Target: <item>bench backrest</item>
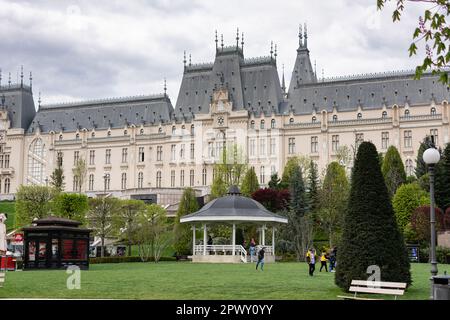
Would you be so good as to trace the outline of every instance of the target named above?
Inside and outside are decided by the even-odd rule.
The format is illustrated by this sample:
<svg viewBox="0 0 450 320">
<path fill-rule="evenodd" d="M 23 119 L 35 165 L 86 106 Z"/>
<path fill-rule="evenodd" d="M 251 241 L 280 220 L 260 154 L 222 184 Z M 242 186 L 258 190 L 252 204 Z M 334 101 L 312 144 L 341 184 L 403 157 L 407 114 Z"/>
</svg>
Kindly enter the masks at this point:
<svg viewBox="0 0 450 320">
<path fill-rule="evenodd" d="M 0 273 L 0 288 L 2 286 L 5 281 L 5 273 Z"/>
<path fill-rule="evenodd" d="M 351 286 L 349 289 L 350 292 L 361 293 L 382 294 L 393 295 L 397 296 L 398 295 L 403 295 L 407 285 L 406 283 L 392 282 L 384 282 L 380 281 L 376 282 L 374 281 L 356 280 L 352 280 Z"/>
</svg>

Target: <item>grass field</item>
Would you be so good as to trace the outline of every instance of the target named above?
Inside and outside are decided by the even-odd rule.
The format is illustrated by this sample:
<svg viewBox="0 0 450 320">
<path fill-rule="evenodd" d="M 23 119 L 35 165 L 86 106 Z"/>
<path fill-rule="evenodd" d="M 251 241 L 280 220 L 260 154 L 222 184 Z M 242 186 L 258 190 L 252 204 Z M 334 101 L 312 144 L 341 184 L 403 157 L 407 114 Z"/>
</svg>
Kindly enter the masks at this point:
<svg viewBox="0 0 450 320">
<path fill-rule="evenodd" d="M 313 299 L 322 300 L 335 299 L 343 292 L 334 285 L 334 273 L 316 272 L 315 277 L 309 277 L 306 263 L 286 263 L 266 264 L 263 272 L 255 270 L 254 264 L 195 264 L 188 262 L 162 262 L 157 264 L 153 263 L 127 263 L 91 265 L 90 270 L 81 272 L 81 290 L 67 290 L 66 285 L 67 275 L 65 271 L 35 271 L 7 272 L 4 288 L 0 288 L 0 298 L 101 298 L 124 299 L 204 299 L 208 300 L 237 299 Z M 429 292 L 429 264 L 412 264 L 413 285 L 401 299 L 427 299 Z M 440 273 L 446 270 L 450 273 L 450 265 L 439 265 Z"/>
<path fill-rule="evenodd" d="M 8 232 L 14 228 L 15 216 L 15 202 L 13 201 L 0 201 L 0 213 L 3 212 L 8 214 L 8 218 L 6 222 L 6 227 Z"/>
</svg>

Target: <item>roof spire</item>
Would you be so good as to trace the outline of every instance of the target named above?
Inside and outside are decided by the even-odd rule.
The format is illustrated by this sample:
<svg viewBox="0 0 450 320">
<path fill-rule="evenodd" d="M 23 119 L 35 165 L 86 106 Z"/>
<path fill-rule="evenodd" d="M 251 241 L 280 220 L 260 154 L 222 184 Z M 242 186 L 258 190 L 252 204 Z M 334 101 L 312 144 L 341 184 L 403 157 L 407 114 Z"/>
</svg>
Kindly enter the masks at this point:
<svg viewBox="0 0 450 320">
<path fill-rule="evenodd" d="M 317 78 L 317 69 L 316 66 L 317 68 L 316 64 L 316 60 L 314 60 L 314 73 Z"/>
<path fill-rule="evenodd" d="M 244 46 L 244 34 L 242 31 L 241 44 L 242 50 L 243 52 Z"/>
<path fill-rule="evenodd" d="M 239 28 L 237 28 L 236 37 L 236 49 L 240 48 L 239 47 Z"/>
<path fill-rule="evenodd" d="M 23 65 L 21 65 L 21 72 L 20 76 L 21 80 L 21 87 L 23 87 Z"/>
<path fill-rule="evenodd" d="M 30 83 L 30 89 L 32 89 L 32 80 L 33 80 L 32 76 L 32 72 L 30 71 L 29 79 Z"/>
<path fill-rule="evenodd" d="M 277 54 L 278 56 L 277 51 L 277 44 L 275 44 L 275 53 L 274 51 L 275 62 L 277 59 Z"/>
<path fill-rule="evenodd" d="M 270 56 L 272 60 L 273 57 L 273 41 L 271 41 Z"/>
<path fill-rule="evenodd" d="M 191 54 L 189 54 L 189 66 L 191 66 L 192 65 L 191 60 Z"/>
<path fill-rule="evenodd" d="M 223 34 L 221 34 L 221 44 L 222 52 L 224 47 L 223 38 Z"/>
<path fill-rule="evenodd" d="M 164 78 L 164 97 L 167 97 L 167 87 L 166 78 Z"/>
<path fill-rule="evenodd" d="M 215 30 L 215 38 L 216 52 L 218 49 L 218 39 L 217 30 Z"/>
<path fill-rule="evenodd" d="M 40 109 L 41 105 L 41 92 L 39 92 L 38 101 L 38 106 Z"/>
<path fill-rule="evenodd" d="M 282 89 L 284 95 L 286 91 L 285 79 L 284 72 L 284 63 L 282 66 Z"/>
<path fill-rule="evenodd" d="M 307 37 L 308 39 L 307 32 L 307 25 L 305 22 L 304 27 L 304 39 L 305 37 L 304 43 L 304 47 L 307 48 Z"/>
<path fill-rule="evenodd" d="M 183 61 L 184 67 L 186 70 L 186 52 L 184 49 L 184 56 Z"/>
<path fill-rule="evenodd" d="M 299 23 L 299 31 L 298 35 L 299 39 L 299 47 L 302 47 L 303 45 L 302 27 L 301 23 L 300 25 Z"/>
<path fill-rule="evenodd" d="M 8 82 L 8 86 L 11 86 L 11 72 L 9 72 Z"/>
</svg>

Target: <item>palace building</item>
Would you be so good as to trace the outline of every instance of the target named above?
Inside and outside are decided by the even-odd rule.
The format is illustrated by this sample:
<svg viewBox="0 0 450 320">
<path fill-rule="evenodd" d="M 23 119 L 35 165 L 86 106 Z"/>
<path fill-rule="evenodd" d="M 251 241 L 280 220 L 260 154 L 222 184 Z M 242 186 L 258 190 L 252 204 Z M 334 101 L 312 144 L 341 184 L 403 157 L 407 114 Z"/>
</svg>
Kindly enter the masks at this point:
<svg viewBox="0 0 450 320">
<path fill-rule="evenodd" d="M 107 192 L 120 197 L 143 199 L 175 208 L 184 187 L 195 187 L 199 197 L 208 194 L 213 178 L 213 164 L 219 160 L 225 146 L 238 145 L 242 159 L 255 168 L 261 186 L 267 185 L 273 172 L 281 173 L 289 157 L 300 155 L 307 156 L 317 163 L 321 172 L 330 161 L 338 160 L 349 169 L 352 165 L 353 149 L 363 140 L 373 141 L 380 152 L 385 152 L 390 145 L 397 147 L 402 157 L 408 175 L 414 175 L 415 159 L 420 142 L 427 136 L 433 136 L 439 147 L 449 142 L 449 87 L 439 82 L 437 76 L 426 74 L 419 80 L 413 80 L 414 72 L 393 72 L 324 79 L 318 79 L 311 63 L 306 32 L 300 32 L 294 67 L 288 89 L 285 84 L 284 73 L 280 82 L 277 67 L 277 52 L 271 49 L 269 56 L 250 58 L 244 57 L 244 41 L 237 36 L 235 45 L 225 46 L 216 39 L 214 62 L 194 65 L 184 57 L 183 77 L 175 106 L 165 92 L 158 95 L 130 97 L 48 105 L 39 104 L 36 112 L 30 75 L 30 85 L 23 84 L 23 72 L 19 84 L 0 84 L 0 199 L 12 199 L 20 184 L 46 185 L 58 164 L 62 166 L 65 178 L 65 192 L 84 192 L 91 196 Z M 86 163 L 86 178 L 74 179 L 73 168 L 82 158 Z"/>
</svg>

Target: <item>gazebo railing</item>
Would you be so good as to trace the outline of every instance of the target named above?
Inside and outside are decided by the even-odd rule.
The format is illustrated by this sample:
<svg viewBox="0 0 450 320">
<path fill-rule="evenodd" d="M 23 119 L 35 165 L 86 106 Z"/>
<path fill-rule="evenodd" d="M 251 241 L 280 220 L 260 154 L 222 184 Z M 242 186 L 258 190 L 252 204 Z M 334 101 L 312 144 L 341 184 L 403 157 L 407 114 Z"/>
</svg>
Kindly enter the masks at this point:
<svg viewBox="0 0 450 320">
<path fill-rule="evenodd" d="M 264 247 L 265 255 L 274 255 L 273 251 L 273 247 L 271 246 L 263 245 L 265 246 L 259 245 L 258 246 L 257 244 L 256 249 L 255 255 L 257 255 L 259 251 L 262 247 Z"/>
<path fill-rule="evenodd" d="M 207 255 L 217 255 L 221 253 L 224 255 L 233 255 L 233 245 L 206 245 L 206 249 L 204 245 L 195 245 L 194 250 L 195 250 L 194 255 L 203 255 L 204 253 Z M 234 253 L 235 255 L 239 255 L 241 259 L 243 262 L 247 262 L 247 252 L 243 246 L 239 245 L 235 245 L 234 248 Z"/>
</svg>

